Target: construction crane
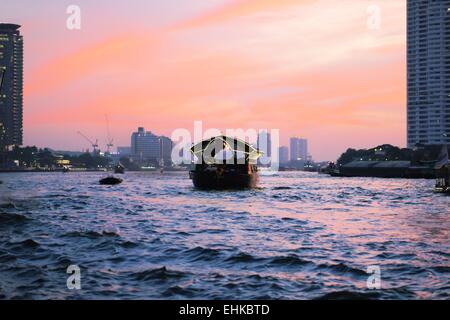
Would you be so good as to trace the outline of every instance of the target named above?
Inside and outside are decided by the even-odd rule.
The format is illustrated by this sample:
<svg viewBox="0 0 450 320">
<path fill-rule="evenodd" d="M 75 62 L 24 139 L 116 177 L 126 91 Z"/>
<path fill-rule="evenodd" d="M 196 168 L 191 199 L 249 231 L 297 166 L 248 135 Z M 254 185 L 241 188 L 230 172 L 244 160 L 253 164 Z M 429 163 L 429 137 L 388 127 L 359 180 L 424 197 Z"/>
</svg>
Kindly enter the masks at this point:
<svg viewBox="0 0 450 320">
<path fill-rule="evenodd" d="M 84 138 L 84 139 L 90 143 L 93 148 L 93 152 L 96 153 L 97 153 L 99 145 L 98 144 L 98 139 L 96 139 L 95 143 L 80 131 L 77 132 L 77 133 Z"/>
<path fill-rule="evenodd" d="M 113 143 L 113 138 L 111 137 L 109 121 L 108 116 L 109 115 L 105 115 L 107 131 L 107 145 L 106 143 L 107 148 L 107 152 L 109 155 L 112 147 L 113 149 L 114 144 Z"/>
</svg>

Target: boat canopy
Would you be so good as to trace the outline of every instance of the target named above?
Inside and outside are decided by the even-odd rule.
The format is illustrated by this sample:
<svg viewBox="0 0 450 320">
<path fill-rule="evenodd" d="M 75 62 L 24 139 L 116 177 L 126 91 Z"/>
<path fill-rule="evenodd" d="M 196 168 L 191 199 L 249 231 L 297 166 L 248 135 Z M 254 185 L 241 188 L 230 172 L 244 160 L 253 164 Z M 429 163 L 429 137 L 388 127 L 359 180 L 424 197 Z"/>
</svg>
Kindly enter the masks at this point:
<svg viewBox="0 0 450 320">
<path fill-rule="evenodd" d="M 202 141 L 192 146 L 190 150 L 199 160 L 203 159 L 206 164 L 222 163 L 231 159 L 243 159 L 245 163 L 255 163 L 260 156 L 262 156 L 262 152 L 261 152 L 246 142 L 237 138 L 228 137 L 223 135 L 210 138 Z"/>
</svg>

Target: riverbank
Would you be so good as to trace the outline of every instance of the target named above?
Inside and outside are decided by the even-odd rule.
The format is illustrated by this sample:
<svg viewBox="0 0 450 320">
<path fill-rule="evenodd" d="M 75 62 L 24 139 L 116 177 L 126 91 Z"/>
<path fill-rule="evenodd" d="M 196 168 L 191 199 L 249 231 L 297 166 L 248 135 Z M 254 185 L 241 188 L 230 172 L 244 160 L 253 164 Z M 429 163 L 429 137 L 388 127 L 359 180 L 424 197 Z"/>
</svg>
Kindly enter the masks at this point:
<svg viewBox="0 0 450 320">
<path fill-rule="evenodd" d="M 58 173 L 65 172 L 65 169 L 61 168 L 62 169 L 0 169 L 0 173 Z M 106 169 L 72 169 L 68 172 L 105 172 L 108 170 Z"/>
<path fill-rule="evenodd" d="M 73 168 L 67 171 L 62 168 L 60 169 L 4 169 L 0 169 L 0 173 L 59 173 L 63 172 L 68 173 L 93 172 L 105 172 L 114 171 L 113 167 L 108 169 L 107 168 L 95 169 Z M 125 172 L 160 172 L 161 168 L 155 169 L 128 170 Z M 185 172 L 190 170 L 188 169 L 180 169 L 164 168 L 164 172 Z"/>
<path fill-rule="evenodd" d="M 410 161 L 353 161 L 349 163 L 338 167 L 336 166 L 324 169 L 322 172 L 330 175 L 334 177 L 364 177 L 387 178 L 414 179 L 436 179 L 436 172 L 432 167 L 426 166 L 413 166 Z"/>
</svg>

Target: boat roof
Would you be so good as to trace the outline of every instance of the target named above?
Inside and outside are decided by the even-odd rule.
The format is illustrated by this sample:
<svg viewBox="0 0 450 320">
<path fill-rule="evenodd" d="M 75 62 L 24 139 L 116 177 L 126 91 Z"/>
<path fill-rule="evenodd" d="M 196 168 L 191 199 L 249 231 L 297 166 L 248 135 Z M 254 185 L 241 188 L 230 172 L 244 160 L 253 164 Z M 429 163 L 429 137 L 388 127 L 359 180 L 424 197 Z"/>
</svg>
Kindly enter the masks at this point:
<svg viewBox="0 0 450 320">
<path fill-rule="evenodd" d="M 20 28 L 21 26 L 16 24 L 8 23 L 0 23 L 0 30 L 12 30 L 14 31 Z"/>
<path fill-rule="evenodd" d="M 202 158 L 204 153 L 209 150 L 212 152 L 213 150 L 218 151 L 227 149 L 233 152 L 239 152 L 245 154 L 247 158 L 251 160 L 255 160 L 259 158 L 263 153 L 246 142 L 240 139 L 222 135 L 209 138 L 198 143 L 193 145 L 190 150 L 197 158 Z"/>
</svg>

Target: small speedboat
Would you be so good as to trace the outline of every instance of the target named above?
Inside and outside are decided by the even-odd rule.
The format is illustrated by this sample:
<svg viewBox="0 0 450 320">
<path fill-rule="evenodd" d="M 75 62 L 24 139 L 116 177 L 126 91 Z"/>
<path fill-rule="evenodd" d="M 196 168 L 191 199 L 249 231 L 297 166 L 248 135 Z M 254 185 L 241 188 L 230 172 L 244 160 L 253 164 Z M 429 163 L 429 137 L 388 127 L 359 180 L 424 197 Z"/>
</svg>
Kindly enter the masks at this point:
<svg viewBox="0 0 450 320">
<path fill-rule="evenodd" d="M 122 183 L 123 181 L 122 179 L 114 177 L 115 176 L 111 176 L 104 178 L 99 181 L 101 185 L 116 185 Z"/>
</svg>

